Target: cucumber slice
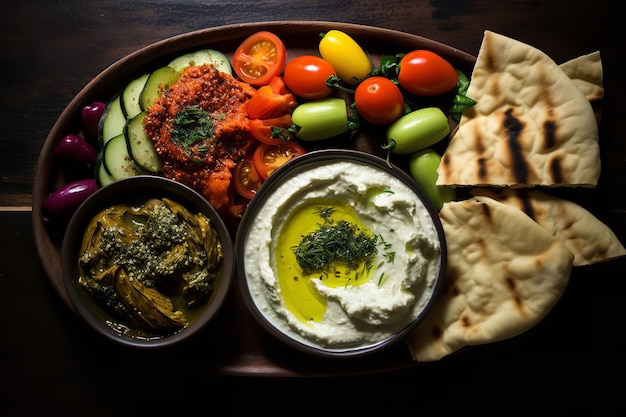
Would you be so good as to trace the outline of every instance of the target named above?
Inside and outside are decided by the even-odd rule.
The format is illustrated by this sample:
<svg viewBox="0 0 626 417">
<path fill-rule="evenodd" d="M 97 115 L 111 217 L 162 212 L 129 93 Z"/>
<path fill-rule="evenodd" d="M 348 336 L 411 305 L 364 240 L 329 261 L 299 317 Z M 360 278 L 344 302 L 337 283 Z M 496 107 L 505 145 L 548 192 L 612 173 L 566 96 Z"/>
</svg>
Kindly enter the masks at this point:
<svg viewBox="0 0 626 417">
<path fill-rule="evenodd" d="M 173 68 L 179 73 L 189 66 L 197 66 L 205 64 L 212 64 L 220 71 L 232 75 L 232 68 L 227 56 L 218 51 L 211 49 L 204 49 L 185 54 L 174 59 L 167 65 Z"/>
<path fill-rule="evenodd" d="M 121 96 L 118 94 L 108 102 L 104 112 L 99 123 L 99 140 L 100 150 L 111 139 L 123 133 L 123 130 L 126 123 L 126 118 L 122 110 L 121 103 Z"/>
<path fill-rule="evenodd" d="M 162 161 L 155 149 L 152 141 L 145 130 L 142 121 L 146 114 L 145 110 L 130 120 L 126 125 L 124 132 L 130 156 L 139 167 L 144 170 L 153 173 L 159 173 L 162 167 Z"/>
<path fill-rule="evenodd" d="M 140 76 L 129 83 L 123 90 L 121 94 L 121 106 L 126 118 L 130 119 L 142 112 L 142 110 L 139 102 L 139 98 L 148 78 L 150 74 L 148 73 Z"/>
<path fill-rule="evenodd" d="M 177 81 L 180 75 L 176 70 L 168 66 L 167 66 L 154 70 L 149 76 L 142 91 L 141 91 L 139 100 L 142 111 L 147 110 L 149 106 L 153 103 L 155 99 L 159 97 L 162 93 L 166 89 Z"/>
<path fill-rule="evenodd" d="M 103 152 L 99 152 L 96 159 L 95 166 L 95 176 L 96 182 L 99 188 L 103 187 L 115 181 L 115 180 L 106 170 L 103 159 Z"/>
<path fill-rule="evenodd" d="M 124 135 L 121 134 L 107 141 L 103 149 L 103 163 L 105 169 L 115 181 L 141 174 L 142 170 L 137 166 L 128 153 L 128 149 Z"/>
</svg>

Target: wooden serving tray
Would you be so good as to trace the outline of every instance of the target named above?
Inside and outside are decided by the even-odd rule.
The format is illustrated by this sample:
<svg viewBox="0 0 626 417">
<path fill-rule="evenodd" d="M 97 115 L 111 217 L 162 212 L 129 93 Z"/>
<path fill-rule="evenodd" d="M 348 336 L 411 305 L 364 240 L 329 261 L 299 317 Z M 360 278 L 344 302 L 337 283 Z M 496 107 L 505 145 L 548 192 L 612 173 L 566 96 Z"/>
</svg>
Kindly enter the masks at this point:
<svg viewBox="0 0 626 417">
<path fill-rule="evenodd" d="M 35 176 L 33 195 L 33 227 L 38 254 L 44 269 L 59 297 L 73 310 L 63 284 L 61 265 L 61 248 L 64 226 L 52 227 L 42 221 L 42 203 L 49 193 L 70 180 L 54 156 L 54 148 L 58 140 L 66 134 L 78 132 L 80 128 L 80 109 L 94 101 L 107 101 L 132 79 L 167 63 L 173 58 L 184 53 L 203 48 L 211 48 L 223 52 L 230 58 L 238 45 L 249 35 L 260 30 L 268 30 L 280 36 L 288 50 L 287 60 L 302 54 L 319 54 L 317 47 L 320 33 L 333 29 L 343 30 L 353 36 L 372 56 L 376 63 L 381 54 L 393 54 L 423 48 L 436 52 L 470 75 L 476 57 L 438 42 L 418 36 L 386 29 L 343 23 L 307 21 L 290 21 L 230 25 L 191 32 L 163 40 L 130 54 L 107 68 L 82 89 L 67 106 L 51 130 L 41 151 Z M 239 375 L 289 376 L 309 376 L 349 375 L 408 369 L 416 365 L 404 344 L 398 344 L 378 354 L 355 360 L 324 360 L 299 353 L 275 340 L 256 323 L 245 307 L 235 282 L 224 306 L 215 320 L 201 334 L 182 345 L 164 350 L 141 353 L 153 355 L 161 366 L 174 366 L 178 369 L 201 369 L 211 373 Z M 344 146 L 380 154 L 380 132 L 361 132 L 352 142 Z"/>
</svg>

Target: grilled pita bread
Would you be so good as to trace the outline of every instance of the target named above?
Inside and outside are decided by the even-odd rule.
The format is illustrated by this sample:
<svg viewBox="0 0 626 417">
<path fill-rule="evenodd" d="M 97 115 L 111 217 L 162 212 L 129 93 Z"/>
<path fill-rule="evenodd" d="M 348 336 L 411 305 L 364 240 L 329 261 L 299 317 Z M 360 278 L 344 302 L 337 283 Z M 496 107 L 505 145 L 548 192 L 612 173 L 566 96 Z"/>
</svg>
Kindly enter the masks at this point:
<svg viewBox="0 0 626 417">
<path fill-rule="evenodd" d="M 565 73 L 574 83 L 579 90 L 584 93 L 588 101 L 595 102 L 603 99 L 604 95 L 603 78 L 603 68 L 601 58 L 599 51 L 596 51 L 589 54 L 583 55 L 561 64 L 560 67 Z"/>
<path fill-rule="evenodd" d="M 484 344 L 506 339 L 523 333 L 544 318 L 560 298 L 568 282 L 574 256 L 566 246 L 518 209 L 501 203 L 488 197 L 478 196 L 467 200 L 445 203 L 440 212 L 447 243 L 447 269 L 444 287 L 424 321 L 408 334 L 407 343 L 413 358 L 418 361 L 436 361 L 466 346 Z"/>
<path fill-rule="evenodd" d="M 526 44 L 486 30 L 471 78 L 467 96 L 477 99 L 477 104 L 463 113 L 458 128 L 442 157 L 438 172 L 438 185 L 459 186 L 508 186 L 517 188 L 535 186 L 596 187 L 600 171 L 600 161 L 597 125 L 593 109 L 586 96 L 557 64 L 543 52 Z"/>
<path fill-rule="evenodd" d="M 603 73 L 603 67 L 599 51 L 594 52 L 575 58 L 560 65 L 560 67 L 572 80 L 578 89 L 582 91 L 590 102 L 594 110 L 598 126 L 602 117 L 602 104 L 604 96 Z"/>
<path fill-rule="evenodd" d="M 539 190 L 485 189 L 475 189 L 470 193 L 490 197 L 508 205 L 518 208 L 554 236 L 563 242 L 575 255 L 573 265 L 578 266 L 590 264 L 616 257 L 626 255 L 626 250 L 613 231 L 591 213 L 576 203 L 551 195 Z"/>
</svg>

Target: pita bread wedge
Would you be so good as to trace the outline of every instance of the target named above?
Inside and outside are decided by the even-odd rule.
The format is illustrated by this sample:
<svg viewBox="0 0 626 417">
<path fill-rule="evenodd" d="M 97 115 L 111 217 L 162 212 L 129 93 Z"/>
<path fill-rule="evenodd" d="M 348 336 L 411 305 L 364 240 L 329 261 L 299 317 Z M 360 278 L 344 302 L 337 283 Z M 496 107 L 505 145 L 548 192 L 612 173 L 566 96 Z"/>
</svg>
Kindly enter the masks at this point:
<svg viewBox="0 0 626 417">
<path fill-rule="evenodd" d="M 488 189 L 481 188 L 470 191 L 474 195 L 487 196 L 506 204 L 520 209 L 554 236 L 563 242 L 575 255 L 573 265 L 578 266 L 590 264 L 616 257 L 626 255 L 626 250 L 612 230 L 591 213 L 576 203 L 536 190 Z"/>
<path fill-rule="evenodd" d="M 561 64 L 560 67 L 574 83 L 578 89 L 582 91 L 590 102 L 602 100 L 604 96 L 603 77 L 603 67 L 599 50 L 591 53 L 577 57 Z"/>
<path fill-rule="evenodd" d="M 565 245 L 516 208 L 500 203 L 488 197 L 475 197 L 467 200 L 445 203 L 440 212 L 448 248 L 447 272 L 443 289 L 425 320 L 407 335 L 407 344 L 414 359 L 418 361 L 433 361 L 438 360 L 466 346 L 484 344 L 506 339 L 523 333 L 544 318 L 560 298 L 568 283 L 574 256 Z"/>
<path fill-rule="evenodd" d="M 443 155 L 438 171 L 438 185 L 459 186 L 509 186 L 518 188 L 538 186 L 596 187 L 600 171 L 600 160 L 597 123 L 593 109 L 585 95 L 553 60 L 540 50 L 523 43 L 486 30 L 471 78 L 467 95 L 478 103 L 463 113 L 457 130 Z"/>
</svg>

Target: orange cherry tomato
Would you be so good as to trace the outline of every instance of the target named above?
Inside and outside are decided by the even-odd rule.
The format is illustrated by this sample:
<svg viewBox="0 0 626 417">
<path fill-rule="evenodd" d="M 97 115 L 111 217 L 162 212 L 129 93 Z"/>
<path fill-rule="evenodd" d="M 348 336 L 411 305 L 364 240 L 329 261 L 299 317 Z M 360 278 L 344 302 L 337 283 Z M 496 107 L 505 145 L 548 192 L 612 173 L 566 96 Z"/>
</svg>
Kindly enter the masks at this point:
<svg viewBox="0 0 626 417">
<path fill-rule="evenodd" d="M 404 89 L 413 94 L 421 96 L 434 96 L 446 93 L 450 91 L 457 85 L 458 77 L 455 69 L 450 63 L 440 56 L 433 52 L 426 50 L 415 50 L 408 53 L 401 59 L 398 77 L 398 82 Z"/>
<path fill-rule="evenodd" d="M 264 181 L 260 176 L 255 167 L 254 159 L 252 155 L 249 155 L 236 165 L 233 177 L 235 190 L 242 196 L 248 199 L 252 199 Z"/>
<path fill-rule="evenodd" d="M 281 76 L 275 76 L 270 80 L 268 85 L 261 86 L 250 100 L 248 106 L 248 117 L 251 119 L 267 119 L 281 116 L 285 114 L 290 114 L 298 104 L 294 95 L 288 91 Z"/>
<path fill-rule="evenodd" d="M 283 43 L 279 37 L 273 33 L 266 31 L 259 31 L 248 37 L 236 50 L 233 56 L 233 69 L 238 77 L 243 81 L 256 86 L 267 84 L 273 77 L 282 73 L 285 65 L 286 57 L 286 49 Z"/>
<path fill-rule="evenodd" d="M 306 153 L 306 150 L 296 142 L 287 141 L 276 145 L 260 144 L 256 149 L 254 153 L 254 164 L 258 173 L 262 179 L 266 179 L 277 169 L 291 160 Z"/>
<path fill-rule="evenodd" d="M 312 55 L 303 55 L 295 58 L 288 62 L 285 67 L 283 76 L 286 84 L 290 91 L 300 97 L 311 100 L 324 98 L 329 95 L 333 90 L 326 85 L 327 81 L 332 75 L 337 75 L 331 63 L 320 57 Z"/>
<path fill-rule="evenodd" d="M 292 119 L 290 114 L 285 114 L 281 116 L 269 119 L 251 119 L 248 124 L 250 132 L 257 140 L 263 143 L 271 145 L 277 145 L 289 140 L 293 140 L 295 135 L 286 130 L 292 125 Z"/>
<path fill-rule="evenodd" d="M 404 108 L 404 98 L 400 90 L 397 85 L 387 78 L 380 76 L 373 76 L 362 81 L 357 87 L 355 91 L 354 101 L 357 111 L 362 118 L 375 125 L 387 125 L 397 120 L 403 114 Z"/>
</svg>

